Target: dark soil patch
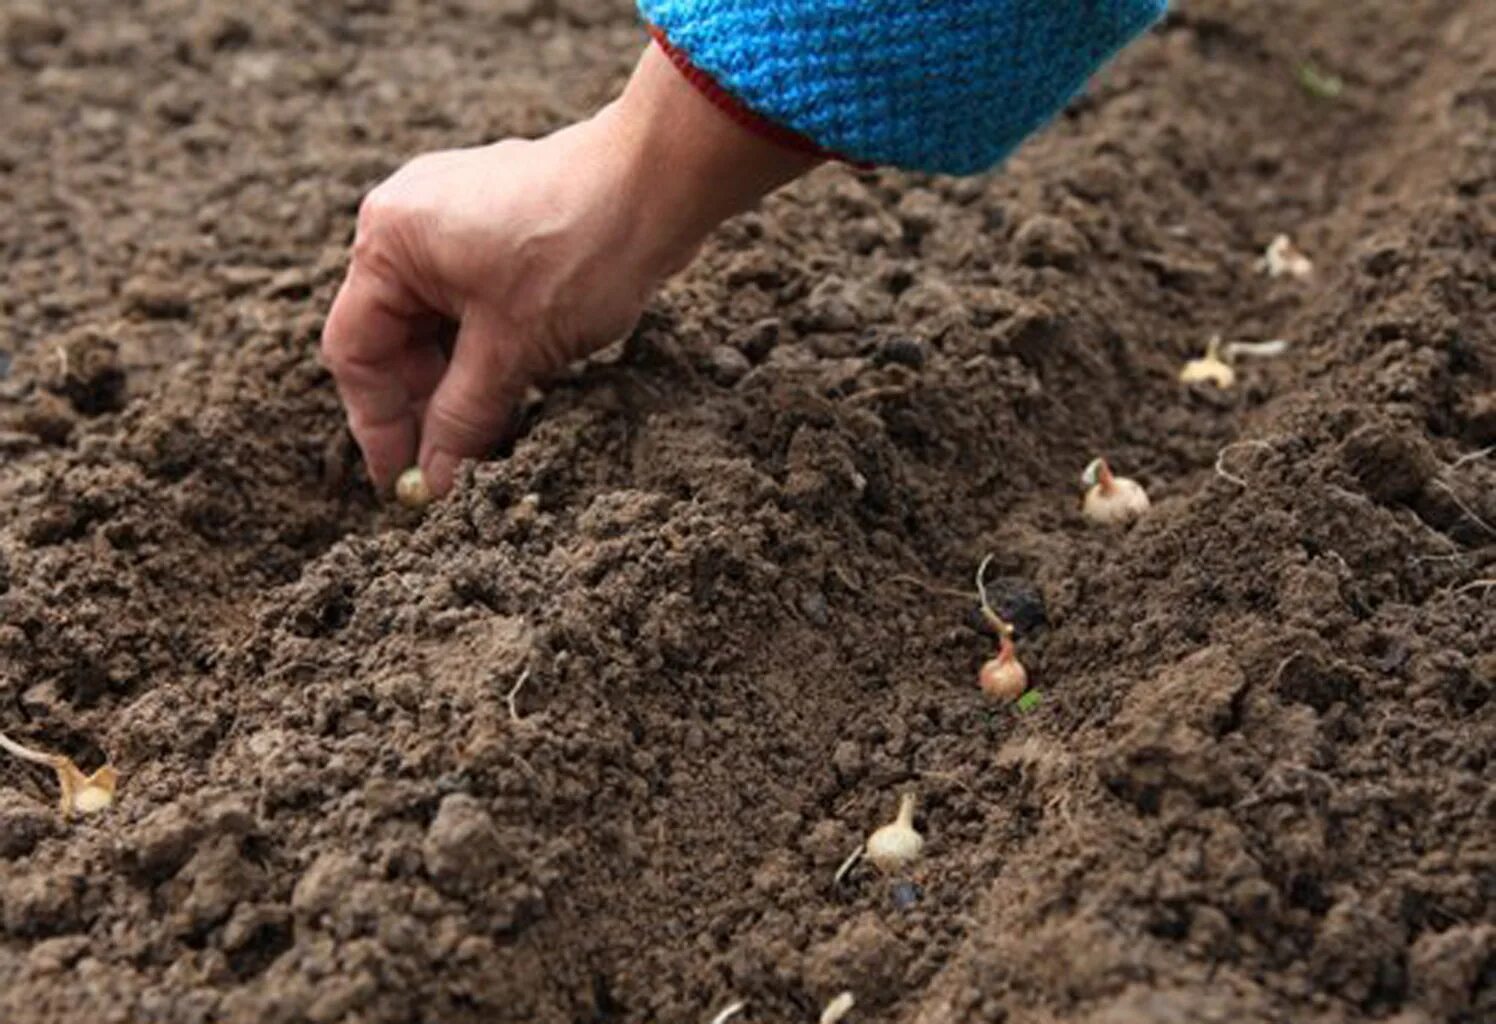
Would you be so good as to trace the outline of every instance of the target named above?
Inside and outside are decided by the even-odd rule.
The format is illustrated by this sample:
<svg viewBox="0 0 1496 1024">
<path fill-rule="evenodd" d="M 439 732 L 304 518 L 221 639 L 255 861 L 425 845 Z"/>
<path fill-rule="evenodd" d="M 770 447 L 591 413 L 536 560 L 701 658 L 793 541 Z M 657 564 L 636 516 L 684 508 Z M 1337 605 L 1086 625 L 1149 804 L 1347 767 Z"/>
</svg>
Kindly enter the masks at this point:
<svg viewBox="0 0 1496 1024">
<path fill-rule="evenodd" d="M 125 773 L 120 805 L 102 818 L 61 824 L 44 774 L 0 763 L 0 1021 L 701 1021 L 740 998 L 754 1021 L 808 1021 L 842 988 L 857 993 L 856 1021 L 1470 1021 L 1496 1019 L 1496 586 L 1496 192 L 1496 8 L 1473 0 L 1188 2 L 1001 174 L 960 182 L 828 168 L 726 228 L 626 343 L 556 383 L 509 457 L 468 471 L 458 494 L 419 522 L 377 505 L 359 477 L 314 347 L 362 191 L 418 150 L 545 129 L 582 115 L 618 86 L 642 40 L 623 0 L 67 3 L 0 11 L 0 728 Z M 973 679 L 992 646 L 955 596 L 987 552 L 1006 595 L 1040 611 L 1022 645 L 1044 703 L 1023 715 L 985 703 Z M 832 873 L 906 787 L 919 791 L 927 854 L 907 880 Z M 1089 531 L 1076 513 L 1077 474 L 1101 452 L 1152 491 L 1154 513 L 1125 533 Z M 1177 368 L 1212 335 L 1294 341 L 1287 358 L 1248 365 L 1231 393 L 1181 391 Z M 1277 232 L 1290 232 L 1319 266 L 1310 283 L 1262 278 L 1253 262 Z M 1303 88 L 1306 63 L 1345 83 L 1334 100 Z"/>
</svg>

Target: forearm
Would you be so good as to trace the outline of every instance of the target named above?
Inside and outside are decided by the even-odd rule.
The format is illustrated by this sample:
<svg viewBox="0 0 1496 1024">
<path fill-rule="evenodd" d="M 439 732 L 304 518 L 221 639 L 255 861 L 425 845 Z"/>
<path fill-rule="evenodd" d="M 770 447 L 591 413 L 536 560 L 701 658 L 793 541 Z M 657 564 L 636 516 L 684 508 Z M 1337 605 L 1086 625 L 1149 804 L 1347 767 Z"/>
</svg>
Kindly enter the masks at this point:
<svg viewBox="0 0 1496 1024">
<path fill-rule="evenodd" d="M 596 116 L 609 124 L 622 164 L 628 202 L 635 204 L 637 229 L 641 236 L 642 258 L 662 266 L 664 275 L 679 270 L 720 222 L 752 207 L 759 199 L 818 165 L 820 158 L 750 130 L 727 115 L 688 80 L 657 45 L 648 46 L 622 96 Z"/>
</svg>

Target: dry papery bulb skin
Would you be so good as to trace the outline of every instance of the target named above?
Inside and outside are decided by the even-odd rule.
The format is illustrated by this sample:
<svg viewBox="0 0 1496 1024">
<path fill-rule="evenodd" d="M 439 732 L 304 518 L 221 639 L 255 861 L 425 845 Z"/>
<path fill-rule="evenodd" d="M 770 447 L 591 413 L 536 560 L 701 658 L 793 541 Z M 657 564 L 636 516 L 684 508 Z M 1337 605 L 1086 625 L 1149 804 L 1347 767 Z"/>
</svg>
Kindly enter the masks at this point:
<svg viewBox="0 0 1496 1024">
<path fill-rule="evenodd" d="M 1302 281 L 1312 277 L 1314 270 L 1313 262 L 1299 249 L 1287 234 L 1279 234 L 1272 240 L 1259 263 L 1259 268 L 1273 278 L 1289 276 Z"/>
<path fill-rule="evenodd" d="M 1088 465 L 1082 477 L 1082 482 L 1086 489 L 1082 511 L 1088 522 L 1103 526 L 1119 526 L 1135 521 L 1150 509 L 1150 500 L 1141 485 L 1128 478 L 1115 476 L 1104 458 L 1098 458 Z"/>
<path fill-rule="evenodd" d="M 897 816 L 894 821 L 877 829 L 868 837 L 864 857 L 885 873 L 895 873 L 916 860 L 921 854 L 924 842 L 923 837 L 913 827 L 916 799 L 914 793 L 907 793 L 902 796 Z"/>
<path fill-rule="evenodd" d="M 982 665 L 979 674 L 979 686 L 987 695 L 1005 702 L 1017 701 L 1028 688 L 1028 672 L 1017 658 L 1014 643 L 1010 636 L 1003 635 L 997 655 Z"/>
<path fill-rule="evenodd" d="M 400 474 L 395 484 L 395 495 L 398 502 L 405 507 L 416 510 L 425 509 L 432 502 L 432 496 L 422 470 L 418 467 L 411 467 Z"/>
<path fill-rule="evenodd" d="M 1223 390 L 1231 388 L 1236 380 L 1236 371 L 1223 357 L 1220 335 L 1216 335 L 1209 340 L 1205 355 L 1187 362 L 1179 374 L 1180 381 L 1185 384 L 1207 383 Z"/>
<path fill-rule="evenodd" d="M 110 807 L 114 801 L 119 778 L 118 772 L 107 764 L 90 775 L 85 775 L 69 757 L 37 750 L 19 743 L 0 732 L 0 749 L 22 760 L 51 768 L 56 774 L 60 788 L 59 809 L 65 819 L 75 814 L 91 815 Z"/>
</svg>

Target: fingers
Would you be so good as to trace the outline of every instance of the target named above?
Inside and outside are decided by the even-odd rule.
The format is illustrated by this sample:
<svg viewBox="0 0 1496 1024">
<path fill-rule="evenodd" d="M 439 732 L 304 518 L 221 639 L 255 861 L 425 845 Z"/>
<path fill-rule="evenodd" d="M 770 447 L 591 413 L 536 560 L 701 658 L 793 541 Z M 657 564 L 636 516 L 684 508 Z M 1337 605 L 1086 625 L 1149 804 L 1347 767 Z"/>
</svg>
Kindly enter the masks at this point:
<svg viewBox="0 0 1496 1024">
<path fill-rule="evenodd" d="M 347 412 L 350 429 L 363 452 L 371 478 L 379 489 L 387 488 L 404 468 L 412 464 L 417 450 L 418 422 L 411 389 L 440 376 L 440 368 L 432 372 L 426 346 L 417 346 L 416 329 L 426 311 L 403 288 L 383 275 L 376 275 L 356 256 L 331 310 L 322 336 L 322 361 L 333 376 Z"/>
<path fill-rule="evenodd" d="M 470 310 L 460 328 L 447 372 L 433 394 L 425 412 L 421 433 L 420 464 L 433 494 L 442 495 L 450 489 L 460 460 L 484 456 L 501 439 L 513 408 L 524 390 L 524 376 L 514 357 L 517 350 L 508 344 L 497 318 L 481 310 Z"/>
</svg>

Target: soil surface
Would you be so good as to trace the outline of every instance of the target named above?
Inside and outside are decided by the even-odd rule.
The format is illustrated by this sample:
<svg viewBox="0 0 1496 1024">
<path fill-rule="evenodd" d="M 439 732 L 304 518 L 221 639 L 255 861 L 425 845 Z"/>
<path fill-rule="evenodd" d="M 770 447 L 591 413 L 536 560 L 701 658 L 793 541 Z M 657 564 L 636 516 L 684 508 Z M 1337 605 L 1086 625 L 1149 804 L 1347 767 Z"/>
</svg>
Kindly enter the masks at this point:
<svg viewBox="0 0 1496 1024">
<path fill-rule="evenodd" d="M 64 0 L 5 0 L 0 23 L 0 730 L 123 774 L 116 807 L 64 823 L 46 771 L 0 762 L 0 1019 L 9 1022 L 697 1022 L 745 999 L 742 1021 L 813 1021 L 837 992 L 855 993 L 854 1022 L 1490 1022 L 1496 1007 L 1496 5 L 1475 0 L 1188 0 L 999 174 L 961 181 L 827 167 L 726 228 L 627 341 L 562 378 L 535 403 L 511 454 L 465 470 L 458 493 L 419 519 L 379 504 L 361 477 L 315 347 L 363 192 L 417 151 L 551 129 L 588 112 L 618 88 L 644 39 L 624 0 Z M 993 649 L 967 592 L 986 554 L 999 595 L 1023 616 L 1019 651 L 1043 699 L 1025 713 L 983 698 L 974 676 Z M 1152 513 L 1120 532 L 1092 529 L 1078 516 L 1079 471 L 1099 453 L 1150 490 Z M 913 790 L 926 853 L 900 878 L 838 865 Z M 1182 387 L 1176 373 L 1216 332 L 1231 341 L 1289 340 L 1286 356 L 1240 363 L 1236 388 Z M 1255 262 L 1277 233 L 1290 233 L 1316 265 L 1311 280 L 1264 276 Z"/>
</svg>

